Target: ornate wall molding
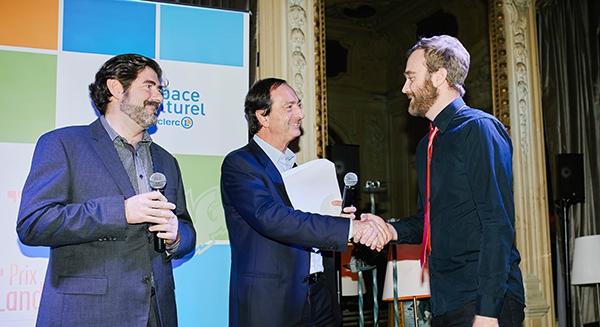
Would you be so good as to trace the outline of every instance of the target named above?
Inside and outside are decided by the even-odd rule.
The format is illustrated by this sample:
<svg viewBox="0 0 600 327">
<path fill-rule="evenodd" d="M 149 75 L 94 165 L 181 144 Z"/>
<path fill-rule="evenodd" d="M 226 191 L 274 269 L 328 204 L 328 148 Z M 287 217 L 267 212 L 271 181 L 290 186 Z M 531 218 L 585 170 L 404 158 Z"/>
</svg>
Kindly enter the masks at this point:
<svg viewBox="0 0 600 327">
<path fill-rule="evenodd" d="M 299 164 L 318 158 L 318 154 L 323 152 L 323 147 L 317 144 L 317 135 L 322 139 L 322 132 L 328 129 L 323 127 L 323 105 L 315 103 L 315 95 L 324 94 L 322 84 L 315 83 L 315 61 L 319 58 L 313 40 L 317 32 L 324 35 L 325 31 L 315 26 L 315 4 L 322 5 L 323 0 L 289 0 L 285 1 L 257 0 L 257 26 L 257 42 L 260 61 L 257 66 L 256 75 L 257 79 L 276 77 L 284 79 L 292 86 L 302 101 L 305 115 L 302 123 L 303 135 L 291 146 L 296 152 L 298 165 Z M 319 86 L 320 94 L 314 89 Z M 318 124 L 317 119 L 322 120 Z M 321 96 L 318 100 L 323 101 Z"/>
<path fill-rule="evenodd" d="M 513 66 L 515 79 L 514 83 L 516 86 L 515 90 L 517 98 L 516 108 L 518 115 L 518 122 L 521 127 L 519 130 L 521 134 L 519 138 L 520 142 L 520 150 L 525 157 L 530 151 L 530 135 L 528 135 L 530 122 L 530 108 L 531 104 L 529 100 L 531 96 L 529 82 L 531 78 L 529 75 L 530 66 L 527 42 L 532 42 L 527 37 L 526 31 L 528 20 L 528 11 L 532 1 L 515 1 L 513 2 L 507 2 L 506 9 L 509 15 L 513 41 L 512 44 L 513 59 L 514 61 Z"/>
<path fill-rule="evenodd" d="M 324 0 L 289 0 L 284 8 L 287 20 L 281 23 L 285 35 L 282 45 L 282 49 L 286 49 L 284 54 L 283 65 L 280 72 L 275 72 L 277 76 L 284 77 L 294 89 L 304 104 L 305 116 L 303 124 L 303 136 L 299 139 L 300 143 L 298 157 L 300 163 L 325 156 L 325 148 L 327 144 L 328 136 L 327 101 L 325 61 L 325 8 Z M 276 29 L 261 32 L 264 34 L 277 35 L 277 25 L 268 27 Z M 264 5 L 271 7 L 273 5 L 264 1 Z"/>
<path fill-rule="evenodd" d="M 553 289 L 546 173 L 540 79 L 538 66 L 535 4 L 530 0 L 490 0 L 490 33 L 492 64 L 492 80 L 494 101 L 494 113 L 511 134 L 514 150 L 513 159 L 516 243 L 522 258 L 520 267 L 523 273 L 526 302 L 526 316 L 523 326 L 555 326 Z"/>
<path fill-rule="evenodd" d="M 303 99 L 306 92 L 305 79 L 307 63 L 306 58 L 306 31 L 307 14 L 302 0 L 291 0 L 288 10 L 289 36 L 289 43 L 291 47 L 290 61 L 292 70 L 292 80 L 288 80 L 288 81 L 296 91 L 300 99 Z"/>
<path fill-rule="evenodd" d="M 490 0 L 490 15 L 489 19 L 490 25 L 491 66 L 492 72 L 493 97 L 494 115 L 502 122 L 510 133 L 510 115 L 509 98 L 506 43 L 505 28 L 504 5 L 503 1 Z"/>
<path fill-rule="evenodd" d="M 325 149 L 328 144 L 328 119 L 327 96 L 327 82 L 325 58 L 326 52 L 326 39 L 325 16 L 325 0 L 315 0 L 314 5 L 314 23 L 315 27 L 314 31 L 315 63 L 315 93 L 316 99 L 315 103 L 316 119 L 316 136 L 317 158 L 325 158 Z"/>
</svg>

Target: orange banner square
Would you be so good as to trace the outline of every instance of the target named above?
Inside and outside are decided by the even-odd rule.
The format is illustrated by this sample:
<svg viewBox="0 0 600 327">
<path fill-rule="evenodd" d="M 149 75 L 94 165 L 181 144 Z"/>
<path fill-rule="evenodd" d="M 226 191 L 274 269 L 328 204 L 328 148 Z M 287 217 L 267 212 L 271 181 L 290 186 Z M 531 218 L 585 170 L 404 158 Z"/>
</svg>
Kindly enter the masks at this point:
<svg viewBox="0 0 600 327">
<path fill-rule="evenodd" d="M 0 43 L 1 45 L 57 50 L 58 41 L 58 0 L 21 0 L 17 1 L 2 1 L 0 4 L 0 19 L 3 23 L 4 28 L 0 29 Z"/>
</svg>

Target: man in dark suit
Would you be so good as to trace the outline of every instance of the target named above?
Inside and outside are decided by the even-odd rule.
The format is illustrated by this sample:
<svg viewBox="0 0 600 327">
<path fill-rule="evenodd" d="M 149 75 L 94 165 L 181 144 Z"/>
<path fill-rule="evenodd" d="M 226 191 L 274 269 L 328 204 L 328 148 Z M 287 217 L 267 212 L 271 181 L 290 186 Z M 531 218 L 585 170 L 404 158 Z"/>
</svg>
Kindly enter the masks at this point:
<svg viewBox="0 0 600 327">
<path fill-rule="evenodd" d="M 128 53 L 111 58 L 97 72 L 95 82 L 89 86 L 90 95 L 101 117 L 88 126 L 71 126 L 51 131 L 40 138 L 36 146 L 29 175 L 24 185 L 17 226 L 18 235 L 24 244 L 50 247 L 50 256 L 36 326 L 139 326 L 177 326 L 177 319 L 171 259 L 180 257 L 194 250 L 196 233 L 187 209 L 180 170 L 176 159 L 168 152 L 153 142 L 146 129 L 156 123 L 158 110 L 162 100 L 162 69 L 153 59 Z M 149 176 L 154 172 L 161 172 L 167 177 L 164 195 L 149 188 Z M 166 252 L 155 251 L 153 235 L 156 231 L 159 239 L 166 243 Z"/>
<path fill-rule="evenodd" d="M 304 116 L 299 98 L 293 89 L 283 80 L 271 78 L 256 82 L 246 95 L 245 112 L 252 138 L 247 145 L 227 155 L 222 165 L 221 189 L 232 253 L 229 326 L 279 327 L 284 326 L 341 326 L 341 314 L 335 295 L 333 270 L 323 267 L 333 267 L 332 258 L 322 254 L 319 250 L 332 251 L 346 251 L 350 236 L 359 241 L 379 250 L 391 236 L 384 233 L 388 231 L 370 222 L 315 214 L 294 210 L 286 192 L 281 173 L 293 167 L 296 155 L 287 147 L 289 143 L 300 135 L 300 123 Z M 344 216 L 352 218 L 353 208 L 345 211 L 352 214 Z"/>
</svg>

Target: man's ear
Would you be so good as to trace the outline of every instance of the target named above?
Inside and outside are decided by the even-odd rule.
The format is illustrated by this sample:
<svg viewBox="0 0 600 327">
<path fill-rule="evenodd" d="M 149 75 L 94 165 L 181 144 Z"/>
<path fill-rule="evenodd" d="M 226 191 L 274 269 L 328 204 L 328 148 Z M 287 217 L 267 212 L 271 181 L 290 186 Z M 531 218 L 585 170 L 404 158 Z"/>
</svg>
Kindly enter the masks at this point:
<svg viewBox="0 0 600 327">
<path fill-rule="evenodd" d="M 256 116 L 261 125 L 266 127 L 267 125 L 268 127 L 268 116 L 266 116 L 264 115 L 266 111 L 267 110 L 257 110 L 256 112 Z"/>
<path fill-rule="evenodd" d="M 431 77 L 432 82 L 435 87 L 439 87 L 446 81 L 447 73 L 447 69 L 442 67 L 432 74 L 432 79 Z"/>
<path fill-rule="evenodd" d="M 115 99 L 119 100 L 122 98 L 123 92 L 123 85 L 116 79 L 108 79 L 106 82 L 108 88 L 112 95 Z"/>
</svg>

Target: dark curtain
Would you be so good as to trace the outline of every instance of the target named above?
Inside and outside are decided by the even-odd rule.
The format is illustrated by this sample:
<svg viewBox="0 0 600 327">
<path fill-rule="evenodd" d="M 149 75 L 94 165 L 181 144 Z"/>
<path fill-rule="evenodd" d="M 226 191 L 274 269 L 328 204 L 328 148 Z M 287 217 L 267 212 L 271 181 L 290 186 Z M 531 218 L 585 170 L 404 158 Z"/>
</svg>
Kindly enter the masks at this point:
<svg viewBox="0 0 600 327">
<path fill-rule="evenodd" d="M 556 159 L 558 154 L 575 153 L 583 154 L 584 162 L 584 184 L 585 202 L 568 206 L 566 216 L 557 210 L 556 240 L 555 249 L 561 254 L 563 238 L 560 234 L 566 218 L 568 226 L 568 240 L 569 258 L 572 262 L 574 238 L 583 236 L 600 234 L 600 165 L 598 154 L 600 146 L 599 33 L 600 2 L 596 0 L 545 0 L 538 4 L 538 24 L 541 78 L 542 82 L 542 102 L 545 125 L 545 135 L 548 169 L 551 173 L 549 194 L 550 206 L 556 208 L 556 204 L 557 184 Z M 596 294 L 594 287 L 578 286 L 570 286 L 573 326 L 582 326 L 586 323 L 597 321 L 595 300 Z M 573 262 L 564 263 L 564 256 L 557 256 L 555 262 L 557 270 L 553 274 L 556 280 L 557 308 L 560 326 L 565 326 L 565 308 L 564 275 L 560 272 L 566 266 L 570 269 Z"/>
</svg>

